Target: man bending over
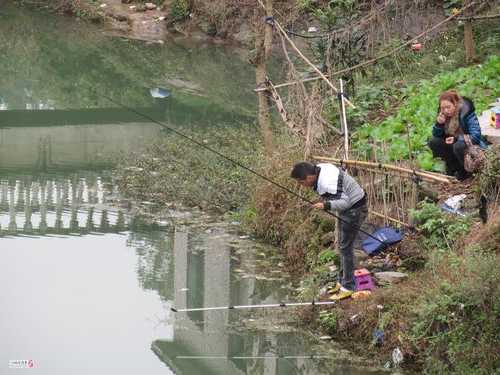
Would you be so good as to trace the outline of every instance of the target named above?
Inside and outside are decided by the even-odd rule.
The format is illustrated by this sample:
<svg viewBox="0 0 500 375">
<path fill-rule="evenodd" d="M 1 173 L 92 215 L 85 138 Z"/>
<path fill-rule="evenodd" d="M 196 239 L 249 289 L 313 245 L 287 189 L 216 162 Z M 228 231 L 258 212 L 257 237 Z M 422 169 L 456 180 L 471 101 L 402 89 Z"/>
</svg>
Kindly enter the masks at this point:
<svg viewBox="0 0 500 375">
<path fill-rule="evenodd" d="M 334 290 L 339 292 L 331 299 L 340 299 L 348 297 L 355 291 L 354 272 L 354 262 L 353 245 L 359 229 L 367 215 L 367 201 L 364 190 L 349 174 L 329 163 L 314 164 L 307 162 L 299 162 L 293 167 L 291 175 L 300 185 L 313 188 L 321 197 L 322 201 L 314 204 L 312 208 L 330 211 L 336 211 L 339 218 L 337 221 L 339 238 L 338 245 L 341 258 L 341 271 L 339 275 L 339 283 Z"/>
</svg>

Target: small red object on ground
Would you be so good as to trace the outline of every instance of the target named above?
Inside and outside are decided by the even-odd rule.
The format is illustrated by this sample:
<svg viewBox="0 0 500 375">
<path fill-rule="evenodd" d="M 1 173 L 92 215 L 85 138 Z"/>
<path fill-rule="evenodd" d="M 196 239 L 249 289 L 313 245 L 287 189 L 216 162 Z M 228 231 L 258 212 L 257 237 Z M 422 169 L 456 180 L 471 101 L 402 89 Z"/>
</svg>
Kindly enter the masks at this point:
<svg viewBox="0 0 500 375">
<path fill-rule="evenodd" d="M 417 42 L 418 43 L 413 43 L 411 46 L 411 48 L 412 50 L 417 52 L 421 51 L 421 50 L 423 46 L 422 44 Z"/>
</svg>

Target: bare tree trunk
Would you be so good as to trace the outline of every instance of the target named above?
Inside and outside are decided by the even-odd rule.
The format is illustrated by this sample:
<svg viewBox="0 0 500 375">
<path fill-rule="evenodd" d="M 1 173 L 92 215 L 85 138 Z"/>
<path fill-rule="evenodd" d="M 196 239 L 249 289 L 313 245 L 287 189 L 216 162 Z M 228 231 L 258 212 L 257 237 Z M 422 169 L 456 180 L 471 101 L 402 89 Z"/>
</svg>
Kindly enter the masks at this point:
<svg viewBox="0 0 500 375">
<path fill-rule="evenodd" d="M 272 48 L 272 33 L 273 29 L 271 24 L 266 22 L 261 15 L 260 7 L 255 7 L 255 14 L 256 23 L 255 36 L 256 40 L 255 42 L 257 54 L 255 59 L 256 71 L 256 82 L 258 87 L 262 85 L 266 80 L 267 73 L 266 64 Z M 266 154 L 270 156 L 273 152 L 273 137 L 271 129 L 271 121 L 269 105 L 266 91 L 258 92 L 258 120 L 264 142 Z M 266 0 L 266 17 L 272 17 L 272 0 Z"/>
<path fill-rule="evenodd" d="M 468 64 L 472 63 L 475 58 L 475 45 L 473 37 L 472 20 L 470 19 L 466 19 L 464 25 L 464 42 L 466 58 L 466 63 Z M 468 17 L 472 16 L 472 7 L 467 9 L 464 16 Z M 471 0 L 467 0 L 465 5 L 469 5 Z"/>
</svg>

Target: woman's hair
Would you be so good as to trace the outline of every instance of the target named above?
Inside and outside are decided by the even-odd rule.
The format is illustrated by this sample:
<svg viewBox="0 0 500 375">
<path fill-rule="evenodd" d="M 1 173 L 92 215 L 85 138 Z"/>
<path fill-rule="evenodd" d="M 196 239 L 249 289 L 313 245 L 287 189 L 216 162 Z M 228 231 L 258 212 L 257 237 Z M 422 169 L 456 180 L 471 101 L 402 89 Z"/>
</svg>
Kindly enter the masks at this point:
<svg viewBox="0 0 500 375">
<path fill-rule="evenodd" d="M 450 102 L 454 104 L 455 106 L 460 101 L 460 97 L 456 91 L 454 90 L 449 90 L 442 93 L 439 98 L 439 104 L 443 101 L 445 100 Z"/>
<path fill-rule="evenodd" d="M 455 90 L 449 90 L 442 93 L 439 98 L 438 104 L 437 113 L 440 113 L 441 109 L 440 104 L 441 106 L 441 102 L 445 100 L 450 102 L 454 104 L 456 106 L 459 102 L 461 98 Z"/>
</svg>

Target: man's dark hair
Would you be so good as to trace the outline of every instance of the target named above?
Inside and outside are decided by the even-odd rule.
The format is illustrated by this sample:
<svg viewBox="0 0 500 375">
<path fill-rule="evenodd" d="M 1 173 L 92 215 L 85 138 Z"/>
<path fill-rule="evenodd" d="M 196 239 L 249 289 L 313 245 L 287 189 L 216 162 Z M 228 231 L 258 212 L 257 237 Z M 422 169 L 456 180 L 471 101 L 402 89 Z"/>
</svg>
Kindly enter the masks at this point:
<svg viewBox="0 0 500 375">
<path fill-rule="evenodd" d="M 317 172 L 317 168 L 314 164 L 307 162 L 300 162 L 296 164 L 295 164 L 293 168 L 291 173 L 291 177 L 297 180 L 304 180 L 309 175 L 315 175 Z"/>
</svg>

